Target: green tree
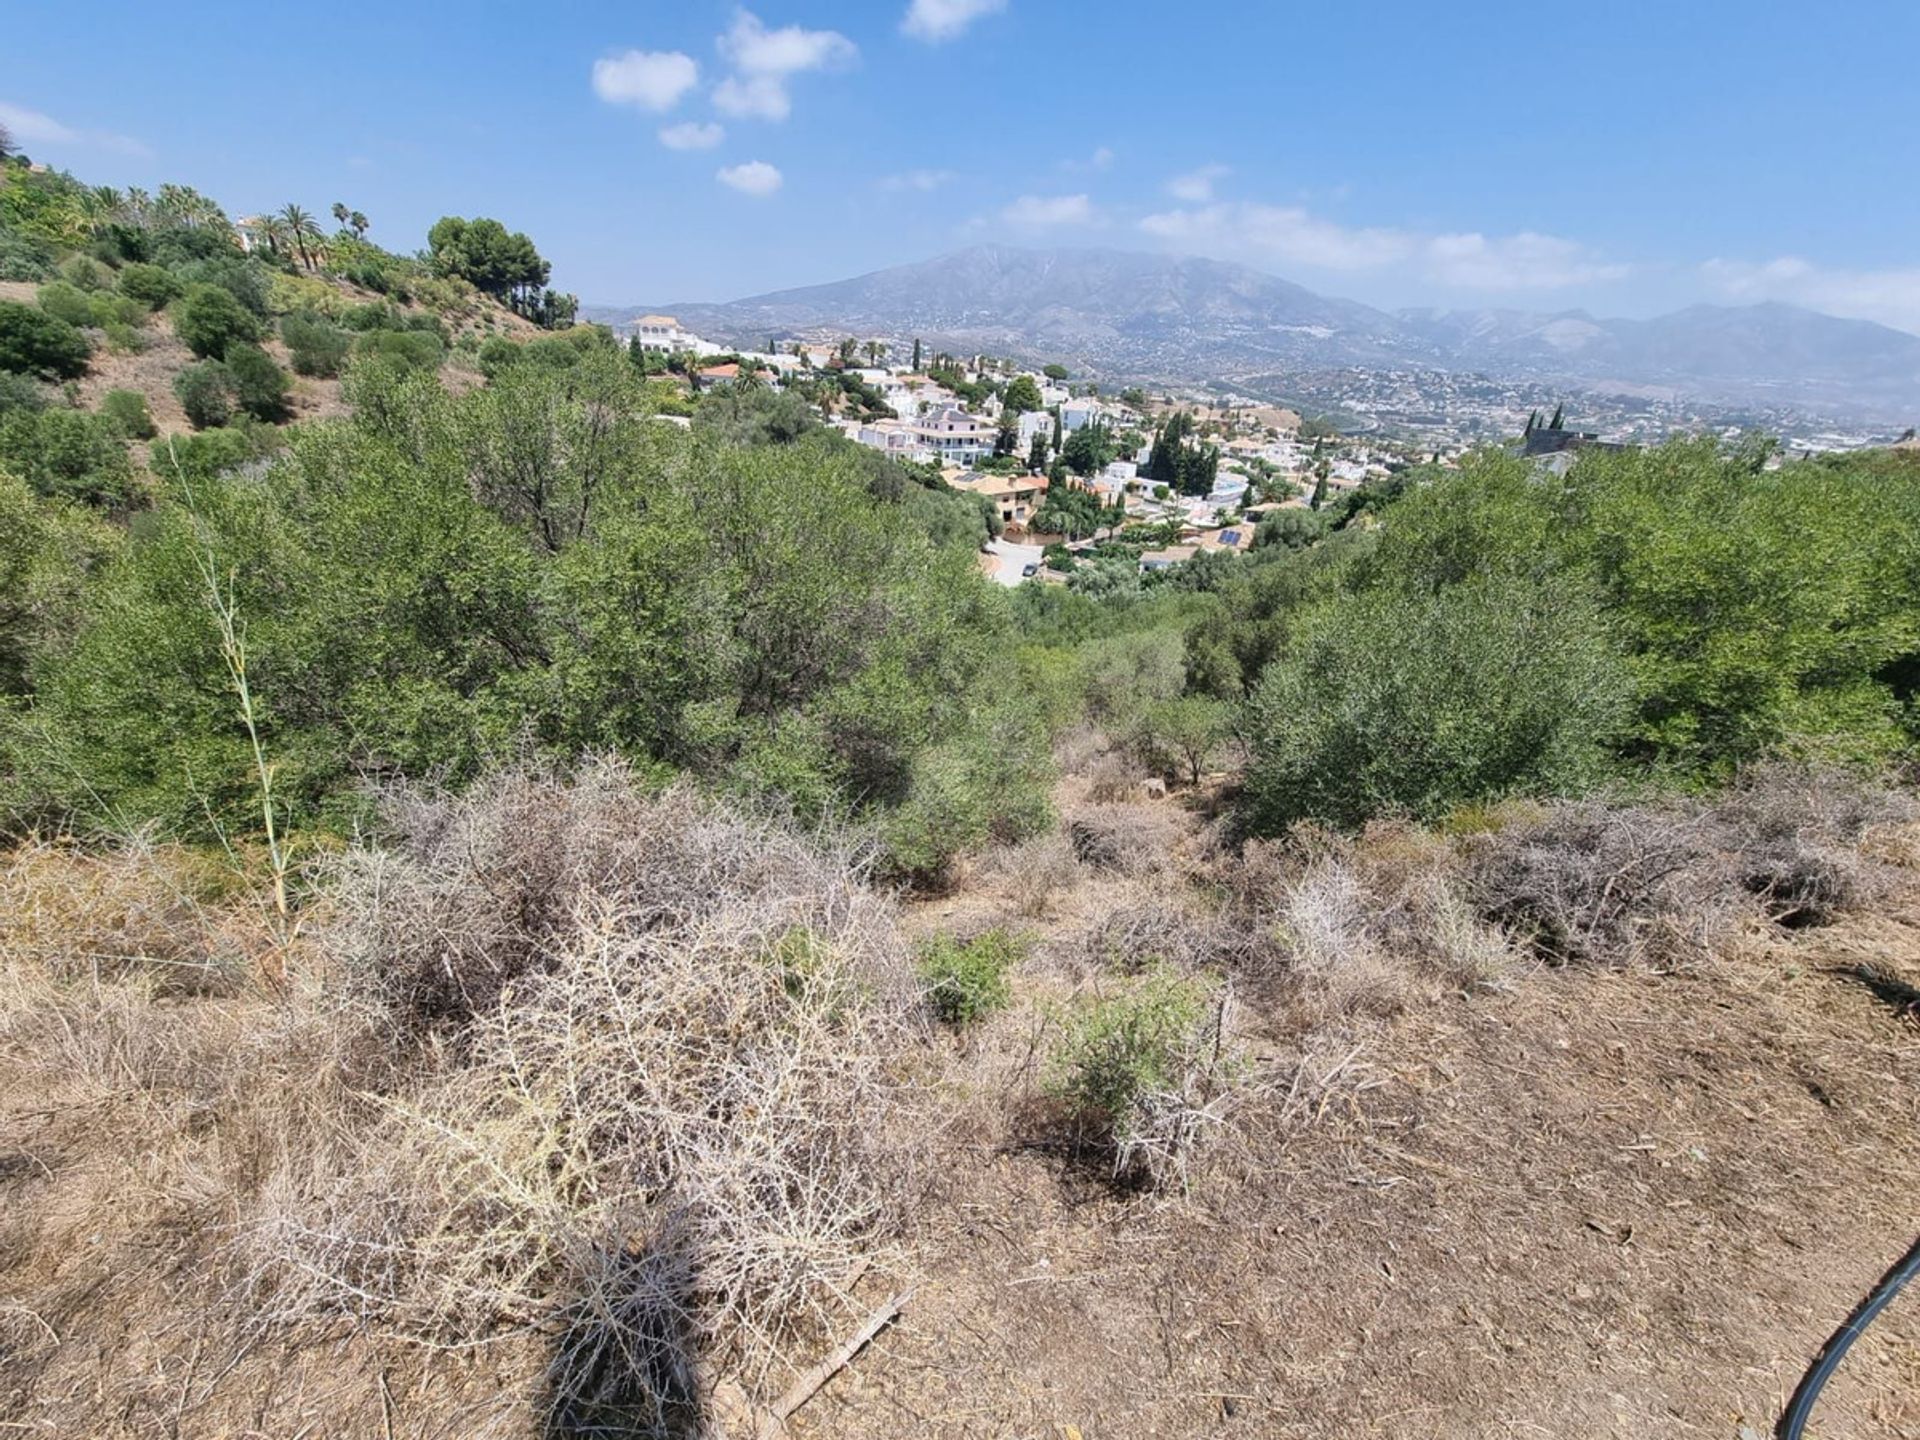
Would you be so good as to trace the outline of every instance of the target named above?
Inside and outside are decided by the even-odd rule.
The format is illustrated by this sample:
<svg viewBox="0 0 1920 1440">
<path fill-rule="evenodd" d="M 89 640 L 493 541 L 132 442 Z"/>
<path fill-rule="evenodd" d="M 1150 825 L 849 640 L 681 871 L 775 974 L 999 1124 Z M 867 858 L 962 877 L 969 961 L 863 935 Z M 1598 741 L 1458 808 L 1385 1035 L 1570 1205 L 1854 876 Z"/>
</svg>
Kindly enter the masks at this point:
<svg viewBox="0 0 1920 1440">
<path fill-rule="evenodd" d="M 1043 408 L 1039 389 L 1032 377 L 1022 374 L 1010 382 L 1002 398 L 1005 413 L 1015 416 L 1026 413 L 1038 411 Z"/>
<path fill-rule="evenodd" d="M 1044 367 L 1042 373 L 1049 379 L 1057 383 L 1065 382 L 1069 377 L 1069 371 L 1065 366 L 1058 363 L 1050 363 Z"/>
<path fill-rule="evenodd" d="M 1133 732 L 1133 744 L 1147 764 L 1187 780 L 1189 784 L 1198 785 L 1217 750 L 1230 733 L 1230 708 L 1216 699 L 1200 695 L 1184 695 L 1151 703 L 1144 708 Z"/>
<path fill-rule="evenodd" d="M 1246 816 L 1255 832 L 1273 834 L 1302 819 L 1352 827 L 1383 813 L 1433 821 L 1462 806 L 1508 795 L 1577 792 L 1606 773 L 1607 746 L 1628 714 L 1630 676 L 1607 635 L 1594 594 L 1576 581 L 1487 572 L 1437 591 L 1384 588 L 1314 607 L 1296 622 L 1288 652 L 1267 670 L 1252 698 Z"/>
<path fill-rule="evenodd" d="M 278 212 L 278 220 L 305 269 L 315 269 L 315 245 L 321 238 L 320 227 L 312 215 L 297 204 L 289 203 Z"/>
<path fill-rule="evenodd" d="M 1111 432 L 1104 423 L 1096 421 L 1081 427 L 1067 436 L 1060 454 L 1068 468 L 1084 478 L 1100 473 L 1113 459 L 1116 452 Z"/>
<path fill-rule="evenodd" d="M 550 277 L 550 266 L 523 232 L 510 232 L 497 220 L 482 217 L 469 220 L 451 216 L 438 220 L 428 233 L 429 259 L 436 273 L 465 280 L 477 289 L 521 310 L 532 305 Z"/>
</svg>

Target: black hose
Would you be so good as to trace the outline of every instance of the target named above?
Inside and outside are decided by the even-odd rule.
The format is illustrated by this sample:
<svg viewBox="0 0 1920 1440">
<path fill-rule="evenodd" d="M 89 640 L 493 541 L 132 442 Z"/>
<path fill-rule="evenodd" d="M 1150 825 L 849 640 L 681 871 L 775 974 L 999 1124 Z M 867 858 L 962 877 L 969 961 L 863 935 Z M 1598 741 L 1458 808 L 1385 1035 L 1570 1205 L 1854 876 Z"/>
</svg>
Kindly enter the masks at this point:
<svg viewBox="0 0 1920 1440">
<path fill-rule="evenodd" d="M 1920 1273 L 1920 1239 L 1917 1239 L 1905 1256 L 1886 1272 L 1880 1282 L 1829 1338 L 1816 1360 L 1803 1377 L 1774 1432 L 1779 1440 L 1800 1440 L 1816 1399 L 1855 1339 L 1916 1273 Z"/>
</svg>

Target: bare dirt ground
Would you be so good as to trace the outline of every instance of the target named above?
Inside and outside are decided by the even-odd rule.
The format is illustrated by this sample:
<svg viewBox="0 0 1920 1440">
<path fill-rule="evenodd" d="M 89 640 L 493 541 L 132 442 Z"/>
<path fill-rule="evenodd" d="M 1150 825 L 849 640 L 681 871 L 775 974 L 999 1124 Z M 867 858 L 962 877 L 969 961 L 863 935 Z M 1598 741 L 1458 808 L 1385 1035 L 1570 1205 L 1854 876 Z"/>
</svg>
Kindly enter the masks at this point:
<svg viewBox="0 0 1920 1440">
<path fill-rule="evenodd" d="M 1088 935 L 1142 893 L 1188 883 L 1178 872 L 1204 846 L 1203 817 L 1176 799 L 1133 804 L 1147 857 L 1126 874 L 1066 864 L 1037 847 L 983 861 L 951 896 L 909 906 L 902 922 L 918 936 L 1004 924 L 1034 939 L 1011 1009 L 970 1033 L 940 1036 L 939 1079 L 926 1104 L 933 1159 L 926 1195 L 907 1222 L 910 1294 L 901 1317 L 791 1420 L 796 1437 L 873 1437 L 1623 1437 L 1765 1435 L 1817 1347 L 1914 1238 L 1920 1182 L 1920 1024 L 1850 975 L 1859 963 L 1920 983 L 1920 888 L 1824 929 L 1756 932 L 1729 953 L 1686 968 L 1519 968 L 1497 987 L 1436 993 L 1396 1014 L 1310 1030 L 1249 991 L 1236 1009 L 1235 1040 L 1265 1079 L 1196 1166 L 1187 1192 L 1124 1193 L 1054 1139 L 1028 1099 L 1049 1005 L 1101 980 Z M 0 1411 L 12 1433 L 138 1436 L 526 1436 L 541 1369 L 537 1338 L 443 1353 L 346 1330 L 293 1344 L 244 1327 L 245 1294 L 218 1264 L 218 1235 L 184 1268 L 156 1243 L 172 1200 L 139 1184 L 140 1173 L 192 1173 L 139 1155 L 140 1115 L 124 1096 L 32 1093 L 0 1086 Z M 1815 1418 L 1821 1440 L 1920 1436 L 1920 1294 L 1902 1296 L 1850 1354 Z M 271 1033 L 271 1015 L 256 1005 L 188 1000 L 215 1030 Z M 874 1274 L 851 1297 L 854 1316 L 895 1288 Z"/>
</svg>

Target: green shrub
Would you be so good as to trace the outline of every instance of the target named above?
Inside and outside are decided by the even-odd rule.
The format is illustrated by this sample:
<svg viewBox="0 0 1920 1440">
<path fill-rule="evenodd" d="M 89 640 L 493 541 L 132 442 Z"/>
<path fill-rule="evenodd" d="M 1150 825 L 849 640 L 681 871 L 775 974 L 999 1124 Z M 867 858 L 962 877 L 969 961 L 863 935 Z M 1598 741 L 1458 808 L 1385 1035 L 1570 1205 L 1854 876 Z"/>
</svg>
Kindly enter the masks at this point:
<svg viewBox="0 0 1920 1440">
<path fill-rule="evenodd" d="M 149 312 L 144 305 L 128 296 L 101 291 L 89 295 L 91 322 L 94 326 L 103 329 L 111 325 L 138 327 L 146 322 Z"/>
<path fill-rule="evenodd" d="M 196 286 L 207 285 L 222 289 L 253 316 L 262 320 L 270 313 L 272 284 L 269 272 L 259 260 L 235 255 L 229 245 L 217 242 L 215 253 L 207 257 L 179 266 L 178 273 L 189 292 Z"/>
<path fill-rule="evenodd" d="M 118 287 L 122 294 L 140 303 L 150 311 L 159 309 L 180 296 L 184 288 L 181 283 L 170 271 L 158 266 L 142 263 L 132 263 L 123 267 L 119 274 Z"/>
<path fill-rule="evenodd" d="M 93 292 L 108 288 L 113 284 L 113 273 L 96 260 L 84 254 L 69 259 L 61 268 L 61 274 L 66 281 L 82 291 Z"/>
<path fill-rule="evenodd" d="M 111 321 L 102 328 L 108 349 L 116 353 L 129 354 L 139 353 L 147 348 L 148 337 L 142 329 L 116 321 Z"/>
<path fill-rule="evenodd" d="M 223 359 L 231 346 L 256 342 L 261 338 L 262 328 L 258 319 L 227 290 L 215 285 L 201 284 L 191 288 L 172 310 L 175 332 L 194 354 L 203 358 Z"/>
<path fill-rule="evenodd" d="M 54 251 L 41 240 L 0 224 L 0 281 L 36 283 L 52 278 L 56 273 Z"/>
<path fill-rule="evenodd" d="M 232 418 L 234 411 L 235 387 L 232 373 L 220 361 L 206 361 L 183 370 L 174 380 L 174 390 L 191 424 L 198 430 L 225 425 Z"/>
<path fill-rule="evenodd" d="M 75 378 L 85 373 L 91 346 L 80 329 L 35 307 L 0 300 L 0 370 L 58 379 Z"/>
<path fill-rule="evenodd" d="M 26 375 L 0 370 L 0 417 L 19 411 L 41 411 L 51 402 L 47 388 Z"/>
<path fill-rule="evenodd" d="M 284 420 L 290 414 L 287 401 L 290 385 L 288 377 L 263 349 L 256 345 L 243 344 L 230 346 L 224 362 L 233 385 L 236 402 L 240 408 L 258 420 L 272 423 Z"/>
<path fill-rule="evenodd" d="M 126 439 L 150 439 L 158 432 L 149 411 L 145 397 L 138 392 L 127 390 L 113 390 L 104 395 L 98 413 Z"/>
<path fill-rule="evenodd" d="M 927 994 L 929 1005 L 940 1022 L 958 1027 L 970 1024 L 1006 1007 L 1012 997 L 1007 973 L 1023 959 L 1026 946 L 1015 936 L 996 927 L 966 941 L 947 935 L 938 936 L 923 949 L 916 967 Z"/>
<path fill-rule="evenodd" d="M 0 466 L 22 477 L 39 495 L 71 499 L 97 505 L 123 504 L 131 495 L 132 471 L 116 428 L 100 417 L 72 409 L 52 408 L 37 412 L 17 411 L 0 421 Z"/>
<path fill-rule="evenodd" d="M 1187 1157 L 1205 1126 L 1217 1118 L 1216 1105 L 1238 1067 L 1220 1032 L 1222 1016 L 1210 983 L 1155 969 L 1109 995 L 1085 1000 L 1058 1018 L 1060 1030 L 1042 1078 L 1043 1092 L 1066 1107 L 1077 1141 L 1110 1156 L 1116 1179 L 1157 1183 L 1184 1176 Z"/>
<path fill-rule="evenodd" d="M 438 336 L 427 330 L 373 330 L 362 335 L 352 344 L 355 356 L 381 358 L 396 362 L 410 369 L 422 371 L 436 371 L 445 359 L 445 348 Z"/>
<path fill-rule="evenodd" d="M 293 371 L 304 376 L 333 377 L 338 375 L 347 358 L 352 341 L 348 332 L 311 312 L 299 312 L 285 316 L 280 323 L 281 335 L 289 350 Z"/>
<path fill-rule="evenodd" d="M 1298 621 L 1289 651 L 1266 670 L 1250 705 L 1253 761 L 1247 779 L 1246 818 L 1255 833 L 1273 834 L 1305 818 L 1351 827 L 1384 813 L 1434 820 L 1461 806 L 1506 795 L 1576 792 L 1606 773 L 1606 745 L 1620 730 L 1630 695 L 1630 680 L 1586 588 L 1571 580 L 1485 575 L 1434 591 L 1379 590 L 1314 606 Z"/>
<path fill-rule="evenodd" d="M 186 436 L 170 436 L 149 446 L 149 468 L 165 482 L 204 483 L 273 452 L 283 443 L 285 432 L 255 423 L 244 417 L 236 423 Z"/>
<path fill-rule="evenodd" d="M 95 324 L 91 299 L 86 293 L 64 280 L 58 280 L 40 287 L 36 296 L 40 308 L 47 314 L 71 326 L 86 327 Z"/>
</svg>

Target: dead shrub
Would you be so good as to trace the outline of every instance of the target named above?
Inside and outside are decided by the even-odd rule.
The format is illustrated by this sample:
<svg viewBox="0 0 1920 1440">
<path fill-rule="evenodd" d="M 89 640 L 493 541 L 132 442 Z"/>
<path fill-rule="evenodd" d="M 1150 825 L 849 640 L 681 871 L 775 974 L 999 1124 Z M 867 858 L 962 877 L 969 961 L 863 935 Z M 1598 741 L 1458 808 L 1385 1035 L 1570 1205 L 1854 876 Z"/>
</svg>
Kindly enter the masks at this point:
<svg viewBox="0 0 1920 1440">
<path fill-rule="evenodd" d="M 1066 834 L 1056 831 L 995 851 L 991 863 L 993 870 L 1004 879 L 1018 914 L 1031 918 L 1040 918 L 1050 913 L 1057 898 L 1072 891 L 1081 880 L 1080 867 L 1073 846 Z"/>
<path fill-rule="evenodd" d="M 1736 855 L 1739 881 L 1772 921 L 1790 928 L 1824 925 L 1841 913 L 1870 903 L 1884 893 L 1888 882 L 1886 864 L 1864 840 L 1879 840 L 1916 817 L 1913 799 L 1844 771 L 1770 763 L 1748 770 L 1712 807 L 1708 820 L 1721 846 Z"/>
<path fill-rule="evenodd" d="M 1090 725 L 1081 724 L 1065 729 L 1053 742 L 1053 753 L 1055 762 L 1061 774 L 1076 777 L 1086 775 L 1092 767 L 1108 753 L 1108 743 L 1100 731 Z"/>
<path fill-rule="evenodd" d="M 1712 833 L 1692 807 L 1615 807 L 1596 802 L 1568 802 L 1546 806 L 1537 816 L 1471 842 L 1471 889 L 1480 912 L 1552 964 L 1626 965 L 1644 960 L 1667 963 L 1697 958 L 1735 931 L 1746 908 L 1743 890 L 1715 846 Z"/>
<path fill-rule="evenodd" d="M 1078 808 L 1066 818 L 1066 831 L 1077 859 L 1089 867 L 1135 877 L 1169 869 L 1182 829 L 1179 816 L 1165 807 L 1134 803 L 1100 803 Z"/>
<path fill-rule="evenodd" d="M 1192 901 L 1171 892 L 1162 891 L 1116 906 L 1087 930 L 1085 941 L 1087 960 L 1097 969 L 1133 974 L 1165 966 L 1182 973 L 1244 966 L 1249 935 L 1226 919 L 1203 910 Z"/>
<path fill-rule="evenodd" d="M 1122 749 L 1110 750 L 1087 767 L 1089 798 L 1096 803 L 1105 804 L 1125 803 L 1138 799 L 1145 777 L 1135 762 Z"/>
<path fill-rule="evenodd" d="M 555 1335 L 554 1406 L 567 1413 L 619 1411 L 629 1427 L 664 1428 L 705 1355 L 718 1354 L 761 1390 L 787 1355 L 828 1322 L 862 1257 L 882 1256 L 899 1186 L 908 1172 L 896 1069 L 922 1012 L 888 902 L 864 885 L 859 853 L 678 791 L 646 795 L 620 767 L 606 764 L 561 785 L 539 775 L 506 775 L 459 800 L 414 794 L 401 802 L 402 849 L 385 857 L 362 852 L 342 868 L 342 945 L 357 994 L 399 1028 L 463 1017 L 458 1045 L 425 1048 L 416 1080 L 393 1091 L 325 1174 L 281 1176 L 251 1232 L 280 1316 L 354 1315 L 425 1341 L 479 1341 L 530 1329 Z"/>
<path fill-rule="evenodd" d="M 1645 959 L 1661 963 L 1694 959 L 1726 941 L 1748 920 L 1761 917 L 1790 928 L 1822 924 L 1881 895 L 1888 881 L 1887 862 L 1875 855 L 1876 842 L 1912 822 L 1917 808 L 1910 797 L 1841 771 L 1778 763 L 1752 768 L 1714 800 L 1623 806 L 1589 802 L 1551 804 L 1507 828 L 1470 839 L 1474 895 L 1480 911 L 1554 963 L 1626 964 Z"/>
</svg>

